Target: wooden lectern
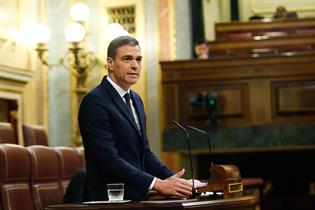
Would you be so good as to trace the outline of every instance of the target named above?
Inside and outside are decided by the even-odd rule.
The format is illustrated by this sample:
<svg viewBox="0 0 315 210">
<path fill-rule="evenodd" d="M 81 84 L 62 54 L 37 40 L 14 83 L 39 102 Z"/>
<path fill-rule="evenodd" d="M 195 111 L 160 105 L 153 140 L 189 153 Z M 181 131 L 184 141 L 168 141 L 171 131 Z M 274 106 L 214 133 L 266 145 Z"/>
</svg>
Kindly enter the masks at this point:
<svg viewBox="0 0 315 210">
<path fill-rule="evenodd" d="M 82 203 L 51 205 L 44 210 L 104 210 L 117 209 L 125 210 L 129 209 L 140 210 L 183 210 L 187 209 L 194 210 L 242 210 L 246 209 L 251 210 L 255 210 L 258 203 L 257 197 L 253 196 L 242 196 L 243 187 L 239 170 L 235 165 L 213 165 L 210 169 L 211 175 L 206 187 L 197 188 L 197 193 L 201 195 L 206 192 L 223 192 L 223 199 L 207 200 L 196 199 L 158 200 L 153 200 L 149 201 L 120 203 L 112 204 L 107 201 L 100 201 L 94 204 L 91 203 L 87 204 Z"/>
<path fill-rule="evenodd" d="M 240 197 L 242 196 L 243 188 L 243 186 L 240 172 L 237 166 L 233 165 L 214 165 L 209 169 L 211 176 L 210 174 L 209 180 L 207 186 L 203 187 L 200 187 L 196 189 L 197 193 L 201 195 L 206 193 L 209 192 L 223 192 L 223 198 L 227 198 Z"/>
<path fill-rule="evenodd" d="M 44 209 L 47 210 L 114 210 L 112 209 L 119 210 L 174 210 L 222 210 L 255 210 L 257 205 L 258 201 L 257 197 L 253 196 L 242 196 L 244 197 L 235 198 L 221 199 L 205 201 L 199 201 L 179 200 L 153 201 L 133 202 L 117 204 L 103 203 L 105 204 L 85 204 L 81 203 L 67 204 L 61 204 L 51 205 Z"/>
</svg>

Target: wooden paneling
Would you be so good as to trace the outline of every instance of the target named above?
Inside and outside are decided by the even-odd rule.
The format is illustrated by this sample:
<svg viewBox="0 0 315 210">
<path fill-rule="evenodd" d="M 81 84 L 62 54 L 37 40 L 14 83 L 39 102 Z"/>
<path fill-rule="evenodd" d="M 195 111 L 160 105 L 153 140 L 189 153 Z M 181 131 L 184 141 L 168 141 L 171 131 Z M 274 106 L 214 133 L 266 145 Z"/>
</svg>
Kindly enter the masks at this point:
<svg viewBox="0 0 315 210">
<path fill-rule="evenodd" d="M 162 73 L 164 109 L 166 114 L 165 121 L 165 127 L 173 127 L 172 122 L 173 119 L 178 120 L 186 124 L 194 124 L 200 126 L 209 126 L 206 121 L 209 114 L 206 108 L 193 107 L 190 102 L 190 97 L 199 93 L 208 93 L 215 90 L 219 95 L 218 115 L 220 119 L 220 126 L 237 126 L 242 125 L 246 126 L 298 122 L 315 122 L 315 53 L 310 54 L 289 56 L 275 56 L 256 58 L 243 58 L 215 59 L 202 61 L 198 60 L 190 60 L 161 62 L 162 69 Z"/>
<path fill-rule="evenodd" d="M 315 40 L 314 37 L 287 37 L 285 38 L 264 39 L 260 40 L 248 40 L 228 41 L 230 40 L 218 41 L 210 42 L 209 47 L 211 53 L 211 50 L 229 49 L 236 49 L 245 48 L 249 49 L 262 48 L 266 48 L 279 47 L 277 48 L 288 46 L 293 46 L 297 45 L 302 46 L 312 46 L 315 44 Z"/>
<path fill-rule="evenodd" d="M 219 40 L 225 40 L 240 37 L 244 39 L 252 39 L 256 36 L 268 36 L 275 37 L 307 35 L 314 35 L 315 23 L 315 18 L 301 18 L 299 19 L 292 19 L 276 20 L 265 22 L 251 21 L 253 22 L 238 22 L 222 23 L 218 23 L 215 25 L 216 39 Z"/>
<path fill-rule="evenodd" d="M 304 37 L 302 36 L 300 37 L 292 37 L 278 38 L 255 40 L 222 40 L 209 42 L 209 46 L 210 52 L 213 57 L 240 57 L 249 56 L 255 57 L 275 55 L 282 55 L 304 53 L 309 53 L 309 51 L 313 51 L 315 48 L 315 40 L 314 36 L 308 36 Z"/>
<path fill-rule="evenodd" d="M 272 86 L 274 100 L 273 109 L 275 117 L 288 116 L 295 116 L 306 115 L 305 117 L 311 116 L 315 114 L 315 81 L 313 80 L 308 81 L 307 77 L 306 80 L 286 81 L 281 81 L 273 83 Z"/>
<path fill-rule="evenodd" d="M 209 120 L 209 114 L 207 109 L 200 107 L 196 107 L 192 106 L 190 101 L 190 97 L 194 97 L 200 94 L 206 94 L 212 91 L 217 92 L 219 97 L 219 102 L 217 110 L 218 117 L 225 120 L 225 123 L 236 123 L 245 122 L 249 120 L 249 106 L 248 87 L 247 83 L 243 81 L 244 82 L 232 82 L 216 83 L 218 82 L 209 83 L 205 82 L 185 85 L 181 84 L 179 90 L 180 96 L 179 100 L 180 102 L 178 107 L 180 115 L 179 120 L 186 122 L 189 124 L 202 124 L 208 120 Z"/>
<path fill-rule="evenodd" d="M 165 121 L 170 122 L 174 119 L 178 119 L 179 118 L 178 99 L 177 95 L 178 93 L 177 88 L 178 90 L 177 85 L 165 85 L 164 88 L 164 99 L 172 98 L 174 100 L 164 100 L 164 104 L 166 115 Z"/>
<path fill-rule="evenodd" d="M 315 41 L 314 37 L 315 33 L 315 18 L 304 18 L 300 19 L 293 19 L 277 20 L 258 22 L 260 21 L 221 23 L 217 23 L 215 27 L 216 35 L 216 40 L 208 43 L 212 57 L 241 57 L 245 56 L 250 57 L 257 57 L 275 55 L 288 55 L 302 53 L 307 53 L 315 49 Z"/>
</svg>

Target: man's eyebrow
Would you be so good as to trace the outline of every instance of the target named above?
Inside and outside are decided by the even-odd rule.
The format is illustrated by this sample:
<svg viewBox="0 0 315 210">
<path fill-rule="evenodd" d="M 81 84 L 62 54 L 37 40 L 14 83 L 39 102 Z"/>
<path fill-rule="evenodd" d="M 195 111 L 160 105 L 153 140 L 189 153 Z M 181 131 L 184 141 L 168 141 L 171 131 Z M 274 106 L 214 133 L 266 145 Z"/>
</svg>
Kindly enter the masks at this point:
<svg viewBox="0 0 315 210">
<path fill-rule="evenodd" d="M 124 55 L 120 58 L 129 58 L 134 56 L 127 54 L 125 55 Z"/>
<path fill-rule="evenodd" d="M 121 57 L 122 59 L 127 58 L 134 58 L 134 56 L 132 55 L 127 54 L 125 55 L 124 55 Z M 135 59 L 142 59 L 142 56 L 136 56 Z"/>
</svg>

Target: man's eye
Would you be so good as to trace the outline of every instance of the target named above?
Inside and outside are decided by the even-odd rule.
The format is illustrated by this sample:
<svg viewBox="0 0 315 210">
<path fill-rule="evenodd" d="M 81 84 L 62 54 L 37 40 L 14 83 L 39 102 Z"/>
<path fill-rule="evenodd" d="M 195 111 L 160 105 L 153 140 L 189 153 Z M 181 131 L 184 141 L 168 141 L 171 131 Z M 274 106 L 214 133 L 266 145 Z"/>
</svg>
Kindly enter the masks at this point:
<svg viewBox="0 0 315 210">
<path fill-rule="evenodd" d="M 127 61 L 132 60 L 132 57 L 130 56 L 126 56 L 121 58 L 123 59 L 121 60 Z"/>
</svg>

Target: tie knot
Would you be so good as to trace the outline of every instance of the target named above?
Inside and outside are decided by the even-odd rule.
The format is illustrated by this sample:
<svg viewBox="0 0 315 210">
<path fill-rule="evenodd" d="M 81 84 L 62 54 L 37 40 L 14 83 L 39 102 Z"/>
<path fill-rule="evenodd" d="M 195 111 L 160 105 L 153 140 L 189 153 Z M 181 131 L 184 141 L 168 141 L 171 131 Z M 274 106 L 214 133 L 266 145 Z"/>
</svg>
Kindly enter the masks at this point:
<svg viewBox="0 0 315 210">
<path fill-rule="evenodd" d="M 130 97 L 129 93 L 126 93 L 124 96 L 124 97 L 126 101 L 126 103 L 130 103 Z"/>
</svg>

